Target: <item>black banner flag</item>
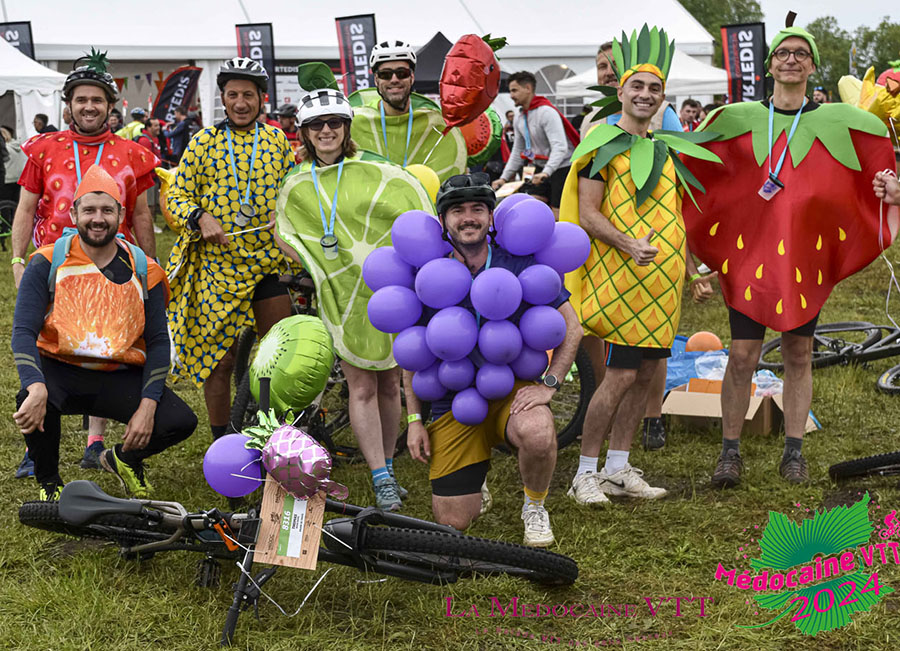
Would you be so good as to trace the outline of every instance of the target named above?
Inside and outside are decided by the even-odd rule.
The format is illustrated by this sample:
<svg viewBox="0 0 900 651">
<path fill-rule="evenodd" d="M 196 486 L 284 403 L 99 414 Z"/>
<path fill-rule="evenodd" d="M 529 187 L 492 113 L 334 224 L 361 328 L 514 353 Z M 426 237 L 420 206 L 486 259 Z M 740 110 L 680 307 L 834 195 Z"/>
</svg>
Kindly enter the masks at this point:
<svg viewBox="0 0 900 651">
<path fill-rule="evenodd" d="M 261 64 L 269 74 L 268 87 L 268 94 L 269 102 L 274 106 L 277 100 L 275 81 L 275 59 L 272 23 L 261 23 L 259 24 L 242 24 L 236 25 L 237 37 L 237 45 L 238 56 L 247 57 Z"/>
<path fill-rule="evenodd" d="M 374 87 L 374 76 L 369 67 L 369 55 L 376 42 L 375 14 L 369 14 L 335 18 L 338 38 L 340 63 L 343 77 L 343 87 L 347 95 L 361 88 Z"/>
<path fill-rule="evenodd" d="M 30 20 L 23 22 L 12 22 L 0 23 L 0 31 L 3 37 L 9 44 L 14 46 L 24 54 L 33 59 L 35 58 L 34 47 Z"/>
<path fill-rule="evenodd" d="M 744 101 L 757 101 L 765 98 L 765 58 L 767 54 L 764 22 L 747 24 L 727 25 L 721 27 L 724 62 L 728 77 L 728 90 L 729 104 Z"/>
<path fill-rule="evenodd" d="M 177 107 L 182 106 L 187 110 L 196 92 L 202 68 L 190 66 L 185 66 L 175 70 L 166 78 L 152 110 L 152 117 L 168 122 L 174 122 L 174 112 Z"/>
</svg>

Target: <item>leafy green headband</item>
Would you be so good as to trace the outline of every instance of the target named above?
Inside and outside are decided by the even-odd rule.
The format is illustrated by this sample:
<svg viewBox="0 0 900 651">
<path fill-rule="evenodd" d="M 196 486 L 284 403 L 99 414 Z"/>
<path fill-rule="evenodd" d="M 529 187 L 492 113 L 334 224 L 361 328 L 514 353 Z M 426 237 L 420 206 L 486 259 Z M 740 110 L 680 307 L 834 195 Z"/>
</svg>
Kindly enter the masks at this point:
<svg viewBox="0 0 900 651">
<path fill-rule="evenodd" d="M 810 47 L 813 61 L 817 68 L 820 66 L 820 58 L 815 39 L 808 31 L 800 27 L 792 26 L 797 13 L 790 11 L 787 15 L 785 22 L 785 28 L 778 33 L 773 39 L 767 56 L 765 62 L 766 69 L 768 69 L 773 55 L 775 51 L 784 40 L 790 37 L 797 37 L 806 40 Z"/>
</svg>

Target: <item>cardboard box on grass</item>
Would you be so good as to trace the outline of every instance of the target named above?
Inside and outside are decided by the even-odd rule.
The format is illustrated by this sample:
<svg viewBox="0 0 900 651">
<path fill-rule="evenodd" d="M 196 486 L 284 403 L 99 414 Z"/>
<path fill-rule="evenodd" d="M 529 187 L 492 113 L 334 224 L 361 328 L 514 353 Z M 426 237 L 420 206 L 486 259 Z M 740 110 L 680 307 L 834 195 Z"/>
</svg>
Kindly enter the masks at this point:
<svg viewBox="0 0 900 651">
<path fill-rule="evenodd" d="M 722 381 L 692 378 L 687 385 L 682 385 L 671 390 L 665 400 L 662 409 L 662 413 L 668 415 L 672 423 L 681 425 L 687 429 L 706 429 L 714 427 L 721 428 L 721 389 Z M 777 434 L 783 430 L 783 395 L 760 397 L 754 396 L 756 386 L 752 385 L 751 396 L 741 435 L 762 435 Z M 814 420 L 808 416 L 804 432 L 808 432 L 818 429 Z"/>
</svg>

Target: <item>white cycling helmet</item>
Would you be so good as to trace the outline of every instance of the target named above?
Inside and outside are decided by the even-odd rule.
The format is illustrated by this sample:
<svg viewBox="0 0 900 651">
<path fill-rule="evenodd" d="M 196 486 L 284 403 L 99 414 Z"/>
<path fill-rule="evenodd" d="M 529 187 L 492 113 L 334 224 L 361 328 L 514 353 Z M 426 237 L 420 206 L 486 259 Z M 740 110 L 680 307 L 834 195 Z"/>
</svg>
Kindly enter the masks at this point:
<svg viewBox="0 0 900 651">
<path fill-rule="evenodd" d="M 221 64 L 218 72 L 217 79 L 217 84 L 220 90 L 224 90 L 225 85 L 229 80 L 238 79 L 244 79 L 254 82 L 263 93 L 267 92 L 268 82 L 269 77 L 264 67 L 252 59 L 245 57 L 235 57 Z"/>
<path fill-rule="evenodd" d="M 327 88 L 314 90 L 304 95 L 299 101 L 298 119 L 299 125 L 303 126 L 316 118 L 326 115 L 335 115 L 352 121 L 353 111 L 346 97 L 339 91 Z"/>
<path fill-rule="evenodd" d="M 397 40 L 395 41 L 385 41 L 375 45 L 372 50 L 370 56 L 370 68 L 374 70 L 379 63 L 390 61 L 408 61 L 412 69 L 415 69 L 417 59 L 414 51 L 408 43 Z"/>
</svg>

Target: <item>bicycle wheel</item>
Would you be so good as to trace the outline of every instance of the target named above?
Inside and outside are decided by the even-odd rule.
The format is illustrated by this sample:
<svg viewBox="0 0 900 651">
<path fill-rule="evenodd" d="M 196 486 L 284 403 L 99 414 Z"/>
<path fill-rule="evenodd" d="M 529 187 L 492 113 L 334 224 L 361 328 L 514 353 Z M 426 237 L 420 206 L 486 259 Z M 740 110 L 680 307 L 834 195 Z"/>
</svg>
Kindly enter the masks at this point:
<svg viewBox="0 0 900 651">
<path fill-rule="evenodd" d="M 0 238 L 8 237 L 11 233 L 13 219 L 17 206 L 17 202 L 10 200 L 0 200 Z"/>
<path fill-rule="evenodd" d="M 111 541 L 123 547 L 128 547 L 167 539 L 171 534 L 162 531 L 147 518 L 126 514 L 115 514 L 99 516 L 86 525 L 73 525 L 60 518 L 57 502 L 48 502 L 34 501 L 24 503 L 19 509 L 19 520 L 23 525 L 80 538 L 91 538 Z"/>
<path fill-rule="evenodd" d="M 900 474 L 900 451 L 850 460 L 829 466 L 829 475 L 833 481 L 872 475 L 893 475 Z"/>
<path fill-rule="evenodd" d="M 884 393 L 891 394 L 900 394 L 900 365 L 897 365 L 884 372 L 877 380 L 877 388 Z"/>
<path fill-rule="evenodd" d="M 558 449 L 562 449 L 574 442 L 581 433 L 587 409 L 596 387 L 592 364 L 586 349 L 579 345 L 575 359 L 574 381 L 566 381 L 554 396 L 549 405 L 556 425 Z"/>
<path fill-rule="evenodd" d="M 813 336 L 812 369 L 841 364 L 853 363 L 853 357 L 880 340 L 882 335 L 881 328 L 869 322 L 839 322 L 818 325 Z M 775 371 L 784 371 L 784 365 L 781 353 L 781 338 L 779 337 L 764 344 L 761 351 L 758 368 Z"/>
<path fill-rule="evenodd" d="M 571 585 L 578 576 L 578 565 L 569 557 L 544 550 L 505 542 L 427 530 L 384 527 L 372 527 L 366 529 L 361 553 L 370 552 L 389 561 L 434 571 L 450 572 L 462 577 L 484 574 L 506 574 L 523 578 L 545 585 Z"/>
<path fill-rule="evenodd" d="M 237 432 L 241 432 L 246 428 L 257 424 L 257 419 L 258 405 L 251 395 L 250 386 L 250 375 L 249 369 L 245 371 L 241 381 L 237 387 L 232 404 L 231 412 L 229 421 L 230 431 Z"/>
<path fill-rule="evenodd" d="M 243 378 L 249 367 L 251 355 L 253 347 L 256 342 L 256 332 L 253 327 L 246 327 L 238 336 L 235 349 L 235 362 L 233 372 L 233 380 L 236 391 L 238 389 Z"/>
</svg>

